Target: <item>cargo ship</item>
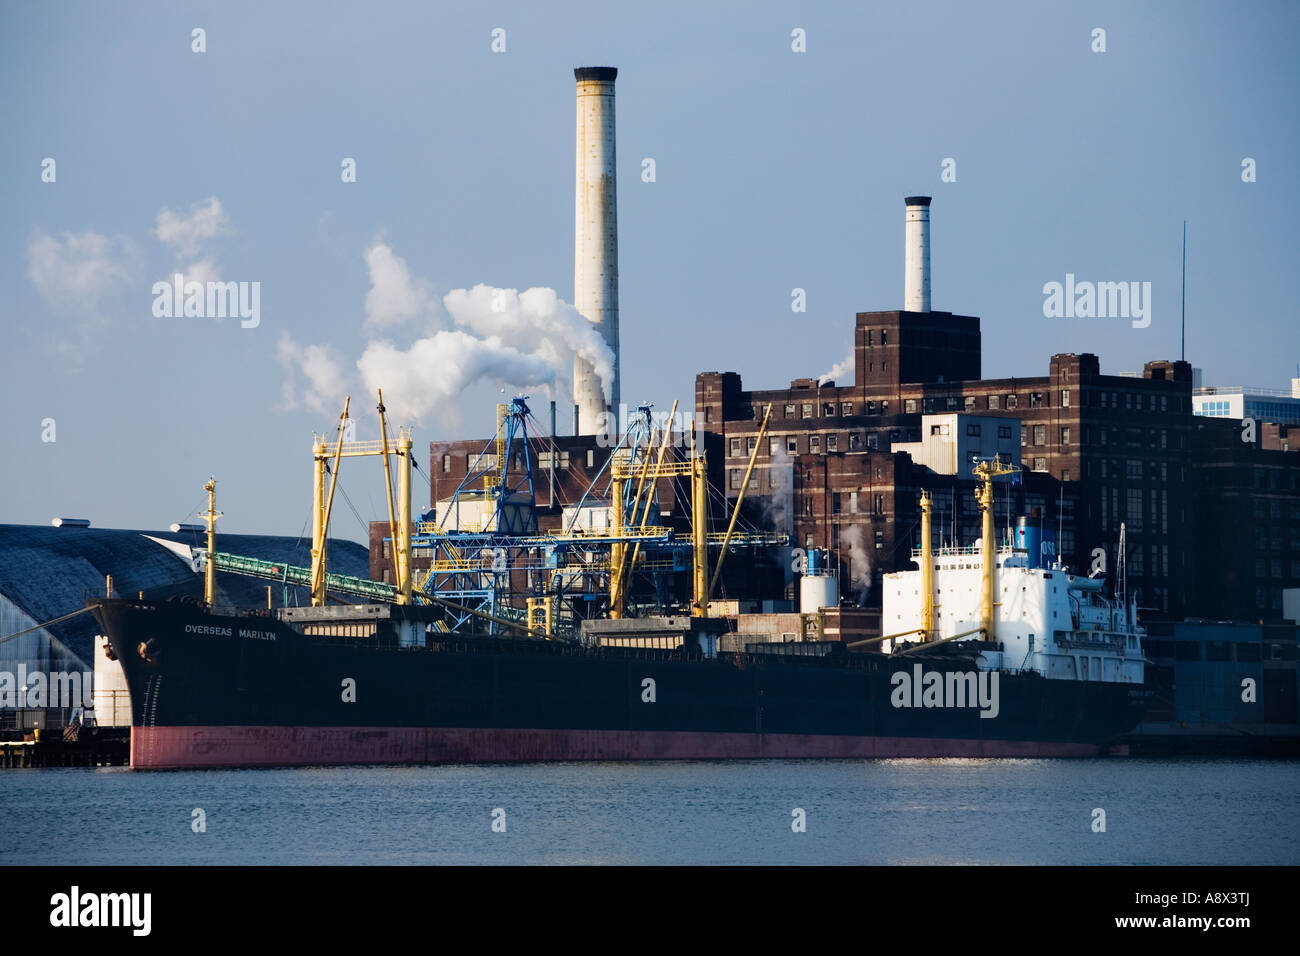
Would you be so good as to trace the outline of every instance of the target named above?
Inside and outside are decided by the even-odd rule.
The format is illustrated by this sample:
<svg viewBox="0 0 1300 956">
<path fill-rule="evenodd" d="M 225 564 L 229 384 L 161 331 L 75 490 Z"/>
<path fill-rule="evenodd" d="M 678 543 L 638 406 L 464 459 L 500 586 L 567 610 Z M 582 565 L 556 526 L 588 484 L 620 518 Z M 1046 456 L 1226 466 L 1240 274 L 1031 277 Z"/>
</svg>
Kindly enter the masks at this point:
<svg viewBox="0 0 1300 956">
<path fill-rule="evenodd" d="M 329 510 L 318 508 L 310 580 L 320 599 L 310 607 L 230 611 L 203 604 L 101 598 L 88 602 L 125 677 L 132 701 L 131 765 L 138 769 L 344 764 L 681 759 L 1091 756 L 1125 752 L 1122 741 L 1149 704 L 1140 629 L 1133 604 L 1104 595 L 1102 581 L 1069 573 L 1023 525 L 999 543 L 994 537 L 993 480 L 1016 469 L 996 459 L 974 466 L 984 534 L 975 547 L 932 547 L 929 495 L 921 494 L 921 547 L 913 553 L 917 568 L 884 575 L 882 635 L 856 644 L 822 641 L 748 645 L 730 652 L 719 648 L 727 623 L 709 616 L 704 534 L 695 535 L 695 599 L 688 614 L 583 621 L 579 636 L 561 641 L 529 620 L 517 635 L 459 633 L 446 628 L 447 599 L 414 591 L 409 576 L 390 589 L 395 600 L 328 605 L 322 543 Z M 409 575 L 409 503 L 393 533 L 399 568 Z M 207 594 L 216 565 L 212 499 L 208 505 Z M 317 503 L 328 497 L 318 468 Z M 688 471 L 703 481 L 703 464 Z"/>
</svg>

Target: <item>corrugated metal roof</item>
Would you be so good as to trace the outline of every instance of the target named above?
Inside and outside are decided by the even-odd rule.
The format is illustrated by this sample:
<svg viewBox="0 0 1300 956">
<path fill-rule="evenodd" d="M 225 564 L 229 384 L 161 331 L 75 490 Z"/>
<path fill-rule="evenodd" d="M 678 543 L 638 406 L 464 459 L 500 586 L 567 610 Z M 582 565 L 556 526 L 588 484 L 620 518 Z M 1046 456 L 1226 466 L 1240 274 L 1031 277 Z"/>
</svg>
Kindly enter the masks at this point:
<svg viewBox="0 0 1300 956">
<path fill-rule="evenodd" d="M 115 595 L 134 596 L 142 590 L 147 598 L 166 598 L 177 595 L 202 596 L 203 580 L 176 551 L 205 544 L 205 534 L 192 532 L 146 531 L 0 524 L 0 593 L 38 624 L 82 608 L 86 598 L 105 594 L 105 575 L 113 575 Z M 310 564 L 310 540 L 281 536 L 218 534 L 219 551 L 302 566 Z M 217 576 L 218 602 L 246 606 L 265 606 L 265 581 L 220 572 Z M 91 615 L 81 615 L 47 630 L 86 663 L 92 660 L 92 641 L 98 627 Z M 327 549 L 330 571 L 365 577 L 369 574 L 368 548 L 355 542 L 331 538 Z M 299 604 L 310 602 L 303 590 L 294 588 L 294 596 Z M 273 598 L 278 607 L 281 599 L 281 586 L 273 585 Z M 171 542 L 182 547 L 174 550 L 159 542 Z"/>
</svg>

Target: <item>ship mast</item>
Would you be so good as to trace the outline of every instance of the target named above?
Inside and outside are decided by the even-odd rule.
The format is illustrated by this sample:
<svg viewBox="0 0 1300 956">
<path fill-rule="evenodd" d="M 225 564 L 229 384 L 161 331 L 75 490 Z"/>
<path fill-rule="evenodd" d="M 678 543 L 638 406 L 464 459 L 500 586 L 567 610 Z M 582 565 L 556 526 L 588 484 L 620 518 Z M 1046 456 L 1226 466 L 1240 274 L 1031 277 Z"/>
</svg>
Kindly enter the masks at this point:
<svg viewBox="0 0 1300 956">
<path fill-rule="evenodd" d="M 215 522 L 222 514 L 215 511 L 215 478 L 211 476 L 203 488 L 208 494 L 208 511 L 200 514 L 207 522 L 207 550 L 204 585 L 204 602 L 210 609 L 215 601 Z"/>
<path fill-rule="evenodd" d="M 976 491 L 976 498 L 981 510 L 982 524 L 981 630 L 984 642 L 993 642 L 995 638 L 995 623 L 994 606 L 996 545 L 994 539 L 994 505 L 993 480 L 998 477 L 1020 471 L 1019 467 L 1002 461 L 998 455 L 991 459 L 977 462 L 973 470 L 974 475 L 980 483 Z"/>
<path fill-rule="evenodd" d="M 935 625 L 934 585 L 933 581 L 934 563 L 932 548 L 932 502 L 929 490 L 922 490 L 920 497 L 921 519 L 921 556 L 922 624 L 921 642 L 928 642 L 934 633 Z"/>
</svg>

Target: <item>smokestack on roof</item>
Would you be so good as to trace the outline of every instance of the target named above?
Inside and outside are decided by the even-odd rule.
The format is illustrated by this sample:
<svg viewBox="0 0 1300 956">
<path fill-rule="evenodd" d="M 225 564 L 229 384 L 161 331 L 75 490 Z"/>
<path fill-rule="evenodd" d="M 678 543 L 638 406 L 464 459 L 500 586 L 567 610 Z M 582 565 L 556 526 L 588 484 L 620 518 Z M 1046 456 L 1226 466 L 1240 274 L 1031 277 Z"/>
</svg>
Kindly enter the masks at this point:
<svg viewBox="0 0 1300 956">
<path fill-rule="evenodd" d="M 610 67 L 588 67 L 574 69 L 577 86 L 574 307 L 598 328 L 614 355 L 613 376 L 607 405 L 602 383 L 589 361 L 575 355 L 574 378 L 574 400 L 578 408 L 574 434 L 596 434 L 600 429 L 600 413 L 620 407 L 620 369 L 619 340 L 614 87 L 618 69 Z"/>
<path fill-rule="evenodd" d="M 931 197 L 923 196 L 905 197 L 905 290 L 903 310 L 913 312 L 929 312 L 931 308 L 929 213 Z"/>
</svg>

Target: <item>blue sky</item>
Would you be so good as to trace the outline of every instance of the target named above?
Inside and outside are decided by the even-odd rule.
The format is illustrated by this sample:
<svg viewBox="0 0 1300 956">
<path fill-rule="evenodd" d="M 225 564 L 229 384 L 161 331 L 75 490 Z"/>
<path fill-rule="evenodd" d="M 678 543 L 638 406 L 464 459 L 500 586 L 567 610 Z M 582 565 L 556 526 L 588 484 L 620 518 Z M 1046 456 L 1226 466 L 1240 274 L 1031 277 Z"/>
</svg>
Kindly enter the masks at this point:
<svg viewBox="0 0 1300 956">
<path fill-rule="evenodd" d="M 1178 357 L 1180 224 L 1188 219 L 1188 357 L 1211 383 L 1287 387 L 1300 357 L 1299 309 L 1288 283 L 1300 247 L 1296 59 L 1300 6 L 1287 3 L 602 4 L 285 4 L 11 3 L 0 7 L 0 68 L 7 111 L 0 129 L 0 282 L 6 318 L 0 361 L 7 425 L 0 440 L 0 522 L 42 523 L 57 515 L 89 517 L 99 526 L 158 528 L 188 516 L 214 473 L 228 531 L 295 534 L 310 509 L 310 433 L 332 426 L 333 391 L 351 390 L 360 439 L 376 434 L 357 359 L 378 338 L 402 348 L 447 318 L 443 295 L 479 285 L 573 295 L 573 66 L 616 65 L 623 400 L 690 403 L 698 370 L 738 370 L 749 387 L 773 387 L 830 369 L 851 351 L 853 313 L 901 306 L 903 195 L 932 194 L 933 307 L 982 317 L 985 376 L 1044 375 L 1051 352 L 1096 351 L 1106 372 L 1138 370 L 1146 359 Z M 408 382 L 429 390 L 415 424 L 417 444 L 487 433 L 502 386 L 439 353 Z M 260 323 L 154 316 L 152 284 L 190 266 L 226 281 L 260 282 Z M 1070 273 L 1082 280 L 1152 282 L 1152 323 L 1043 317 L 1043 285 Z M 344 471 L 344 485 L 365 519 L 385 511 L 379 463 L 361 461 Z M 284 363 L 285 347 L 340 377 L 309 395 L 306 366 Z M 397 299 L 376 284 L 377 259 L 398 270 Z M 359 539 L 363 529 L 346 509 L 336 509 L 334 532 Z M 342 158 L 357 159 L 357 183 L 341 182 Z M 791 289 L 806 289 L 807 312 L 791 313 Z M 807 53 L 791 52 L 792 29 L 806 30 Z M 206 30 L 206 53 L 191 52 L 192 28 Z M 940 182 L 941 161 L 956 160 L 957 181 Z M 656 160 L 656 182 L 641 182 L 642 158 Z M 1242 158 L 1256 160 L 1257 182 L 1242 182 Z M 41 182 L 43 158 L 56 160 L 56 182 Z M 506 53 L 491 52 L 492 31 L 506 30 Z M 1096 27 L 1106 30 L 1106 53 L 1091 51 Z M 41 441 L 45 419 L 54 419 L 56 441 Z"/>
</svg>

